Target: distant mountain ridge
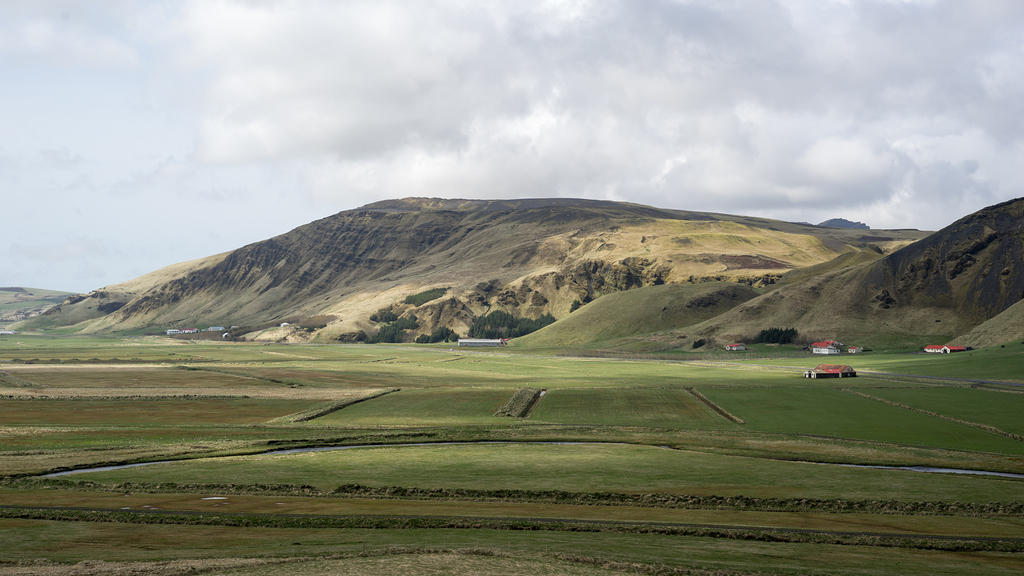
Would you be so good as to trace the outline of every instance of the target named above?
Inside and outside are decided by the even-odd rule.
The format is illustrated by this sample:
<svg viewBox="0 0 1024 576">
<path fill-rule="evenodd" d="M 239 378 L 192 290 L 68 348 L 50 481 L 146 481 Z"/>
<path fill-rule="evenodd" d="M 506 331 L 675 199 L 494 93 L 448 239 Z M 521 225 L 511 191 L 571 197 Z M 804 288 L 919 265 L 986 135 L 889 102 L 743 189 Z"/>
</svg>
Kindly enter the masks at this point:
<svg viewBox="0 0 1024 576">
<path fill-rule="evenodd" d="M 169 267 L 139 278 L 69 299 L 55 310 L 25 325 L 27 329 L 66 326 L 85 332 L 156 330 L 189 325 L 235 325 L 265 329 L 258 337 L 273 339 L 329 339 L 360 330 L 373 334 L 380 326 L 369 319 L 375 311 L 387 307 L 399 315 L 416 315 L 420 333 L 445 325 L 463 334 L 474 317 L 497 309 L 532 318 L 546 313 L 565 318 L 574 302 L 637 287 L 710 281 L 736 282 L 756 287 L 769 286 L 789 271 L 827 262 L 843 254 L 859 253 L 873 258 L 924 236 L 919 231 L 863 231 L 815 227 L 759 218 L 664 209 L 619 202 L 565 199 L 475 200 L 408 198 L 378 202 L 321 219 L 276 237 L 218 255 Z M 434 288 L 446 288 L 445 296 L 417 306 L 404 303 L 405 297 Z M 314 316 L 325 320 L 323 325 L 308 329 L 269 327 Z"/>
<path fill-rule="evenodd" d="M 856 222 L 840 218 L 833 218 L 820 223 L 817 225 L 823 227 L 838 228 L 853 229 L 868 230 L 869 226 L 861 222 Z"/>
<path fill-rule="evenodd" d="M 72 293 L 34 288 L 10 286 L 12 287 L 0 287 L 0 322 L 16 322 L 37 316 L 50 308 L 59 304 Z"/>
</svg>

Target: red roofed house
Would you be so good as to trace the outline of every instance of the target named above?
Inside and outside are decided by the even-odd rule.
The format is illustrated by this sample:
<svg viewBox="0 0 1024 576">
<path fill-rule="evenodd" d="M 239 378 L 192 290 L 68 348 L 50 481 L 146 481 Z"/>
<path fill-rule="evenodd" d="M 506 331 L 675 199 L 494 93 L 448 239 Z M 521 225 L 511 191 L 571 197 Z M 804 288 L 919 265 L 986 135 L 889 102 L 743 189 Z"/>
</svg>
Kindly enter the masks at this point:
<svg viewBox="0 0 1024 576">
<path fill-rule="evenodd" d="M 812 370 L 805 371 L 804 378 L 833 378 L 856 377 L 857 373 L 851 366 L 834 364 L 821 364 Z"/>
<path fill-rule="evenodd" d="M 946 354 L 954 352 L 960 352 L 967 351 L 967 348 L 963 346 L 935 345 L 928 345 L 923 348 L 926 353 L 944 353 Z"/>
<path fill-rule="evenodd" d="M 826 341 L 815 342 L 811 344 L 812 351 L 814 354 L 837 355 L 841 353 L 841 348 L 843 344 L 841 342 L 834 340 L 824 340 Z"/>
<path fill-rule="evenodd" d="M 742 351 L 746 350 L 745 344 L 740 343 L 736 343 L 732 344 L 727 344 L 724 348 L 728 351 Z"/>
</svg>

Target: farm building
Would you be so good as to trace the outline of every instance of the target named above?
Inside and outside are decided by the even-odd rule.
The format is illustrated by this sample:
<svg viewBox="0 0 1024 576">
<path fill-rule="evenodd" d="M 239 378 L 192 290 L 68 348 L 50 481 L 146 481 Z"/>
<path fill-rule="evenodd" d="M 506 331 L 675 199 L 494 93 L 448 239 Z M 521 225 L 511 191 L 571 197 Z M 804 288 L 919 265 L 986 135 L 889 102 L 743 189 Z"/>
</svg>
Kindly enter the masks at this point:
<svg viewBox="0 0 1024 576">
<path fill-rule="evenodd" d="M 815 368 L 804 372 L 804 378 L 833 378 L 856 377 L 857 373 L 853 368 L 847 365 L 831 364 L 820 364 Z"/>
<path fill-rule="evenodd" d="M 835 340 L 824 340 L 826 341 L 815 342 L 811 344 L 811 349 L 814 354 L 833 355 L 837 355 L 841 353 L 841 347 L 844 345 L 840 342 Z"/>
<path fill-rule="evenodd" d="M 746 350 L 745 344 L 740 343 L 736 343 L 732 344 L 727 344 L 724 348 L 728 351 L 742 351 Z"/>
<path fill-rule="evenodd" d="M 849 346 L 847 350 L 848 354 L 853 354 L 862 353 L 863 351 L 863 347 L 857 346 Z"/>
<path fill-rule="evenodd" d="M 167 330 L 166 331 L 166 335 L 170 336 L 172 335 L 176 335 L 181 333 L 181 330 L 177 329 L 169 329 Z"/>
<path fill-rule="evenodd" d="M 458 342 L 459 347 L 495 347 L 507 345 L 507 339 L 459 339 Z"/>
<path fill-rule="evenodd" d="M 937 345 L 928 345 L 924 347 L 924 352 L 929 353 L 941 353 L 946 354 L 954 352 L 960 352 L 967 351 L 967 348 L 963 346 Z"/>
</svg>

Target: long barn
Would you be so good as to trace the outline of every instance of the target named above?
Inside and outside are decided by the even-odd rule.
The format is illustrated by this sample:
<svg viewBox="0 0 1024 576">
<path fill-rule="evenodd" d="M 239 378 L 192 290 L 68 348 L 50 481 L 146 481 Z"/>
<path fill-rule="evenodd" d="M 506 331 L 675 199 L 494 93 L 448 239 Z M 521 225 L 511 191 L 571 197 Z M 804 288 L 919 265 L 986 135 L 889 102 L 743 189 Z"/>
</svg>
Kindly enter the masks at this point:
<svg viewBox="0 0 1024 576">
<path fill-rule="evenodd" d="M 507 345 L 507 339 L 458 339 L 458 347 L 498 347 Z"/>
<path fill-rule="evenodd" d="M 857 377 L 856 371 L 849 365 L 829 364 L 820 364 L 814 369 L 805 371 L 804 377 L 809 378 L 832 378 Z"/>
</svg>

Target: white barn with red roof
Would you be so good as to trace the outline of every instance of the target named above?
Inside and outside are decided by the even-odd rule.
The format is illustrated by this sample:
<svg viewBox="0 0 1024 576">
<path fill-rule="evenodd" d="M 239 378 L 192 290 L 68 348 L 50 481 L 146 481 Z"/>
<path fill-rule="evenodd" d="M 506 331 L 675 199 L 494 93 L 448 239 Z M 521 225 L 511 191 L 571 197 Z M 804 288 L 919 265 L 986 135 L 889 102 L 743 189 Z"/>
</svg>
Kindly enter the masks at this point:
<svg viewBox="0 0 1024 576">
<path fill-rule="evenodd" d="M 960 352 L 967 351 L 967 348 L 963 346 L 939 345 L 928 345 L 924 347 L 924 352 L 929 353 L 940 353 L 947 354 L 955 352 Z"/>
<path fill-rule="evenodd" d="M 836 355 L 841 354 L 841 347 L 844 345 L 840 342 L 835 340 L 827 340 L 823 341 L 815 342 L 811 344 L 812 353 L 816 354 L 831 355 Z"/>
<path fill-rule="evenodd" d="M 816 368 L 804 372 L 804 378 L 832 378 L 857 377 L 856 371 L 849 365 L 829 364 L 820 364 Z"/>
</svg>

